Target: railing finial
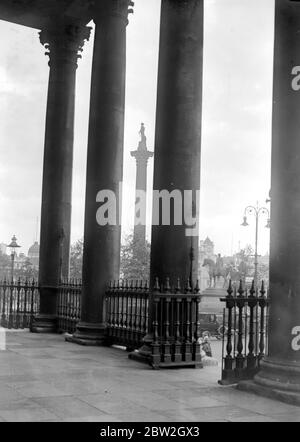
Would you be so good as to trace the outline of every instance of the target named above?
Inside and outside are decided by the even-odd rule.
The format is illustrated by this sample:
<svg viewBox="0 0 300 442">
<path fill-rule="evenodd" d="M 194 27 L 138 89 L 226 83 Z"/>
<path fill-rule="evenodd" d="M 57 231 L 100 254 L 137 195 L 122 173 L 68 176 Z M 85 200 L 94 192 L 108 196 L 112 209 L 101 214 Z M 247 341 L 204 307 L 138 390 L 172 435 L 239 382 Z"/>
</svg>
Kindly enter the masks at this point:
<svg viewBox="0 0 300 442">
<path fill-rule="evenodd" d="M 177 285 L 175 291 L 176 293 L 180 293 L 181 291 L 181 282 L 179 277 L 177 280 Z"/>
<path fill-rule="evenodd" d="M 160 292 L 160 286 L 159 279 L 157 276 L 155 279 L 155 283 L 153 289 L 154 291 L 159 292 Z"/>
<path fill-rule="evenodd" d="M 164 292 L 169 293 L 171 292 L 170 279 L 169 277 L 166 277 L 166 282 L 164 288 Z"/>
<path fill-rule="evenodd" d="M 200 287 L 199 280 L 197 280 L 196 283 L 195 289 L 194 290 L 195 294 L 199 294 L 200 292 Z"/>
<path fill-rule="evenodd" d="M 239 292 L 239 297 L 243 297 L 245 291 L 243 286 L 243 282 L 241 278 L 239 285 L 238 294 Z"/>
</svg>

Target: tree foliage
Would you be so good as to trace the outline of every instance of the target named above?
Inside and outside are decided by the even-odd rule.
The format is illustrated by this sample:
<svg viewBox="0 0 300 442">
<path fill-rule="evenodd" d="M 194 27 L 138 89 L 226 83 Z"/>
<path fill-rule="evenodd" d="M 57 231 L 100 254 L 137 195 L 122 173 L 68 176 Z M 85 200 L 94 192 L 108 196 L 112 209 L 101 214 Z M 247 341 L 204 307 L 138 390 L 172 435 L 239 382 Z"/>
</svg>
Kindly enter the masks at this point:
<svg viewBox="0 0 300 442">
<path fill-rule="evenodd" d="M 75 242 L 72 246 L 71 244 L 70 257 L 70 278 L 75 279 L 81 279 L 82 277 L 82 270 L 83 248 L 83 240 L 81 239 Z"/>
<path fill-rule="evenodd" d="M 120 266 L 120 278 L 131 280 L 142 280 L 149 280 L 150 258 L 150 244 L 146 240 L 146 244 L 142 239 L 134 239 L 133 234 L 126 236 L 124 243 L 121 247 Z M 83 240 L 79 240 L 71 246 L 70 259 L 70 278 L 81 279 L 82 275 Z"/>
<path fill-rule="evenodd" d="M 0 280 L 3 280 L 6 276 L 6 278 L 10 276 L 11 261 L 10 257 L 8 255 L 4 254 L 0 251 Z"/>
<path fill-rule="evenodd" d="M 121 278 L 131 280 L 149 280 L 150 264 L 150 243 L 139 238 L 135 239 L 132 234 L 126 237 L 125 242 L 121 248 Z"/>
<path fill-rule="evenodd" d="M 30 280 L 34 279 L 37 280 L 38 278 L 38 271 L 32 264 L 29 259 L 26 259 L 21 268 L 14 271 L 14 278 L 24 280 Z"/>
</svg>

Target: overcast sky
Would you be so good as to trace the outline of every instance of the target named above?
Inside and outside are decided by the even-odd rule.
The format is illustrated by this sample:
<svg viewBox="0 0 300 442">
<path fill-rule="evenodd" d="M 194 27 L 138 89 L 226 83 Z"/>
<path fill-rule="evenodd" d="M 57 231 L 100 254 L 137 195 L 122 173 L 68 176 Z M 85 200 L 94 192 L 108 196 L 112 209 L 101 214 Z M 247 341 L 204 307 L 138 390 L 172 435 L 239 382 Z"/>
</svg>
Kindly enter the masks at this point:
<svg viewBox="0 0 300 442">
<path fill-rule="evenodd" d="M 200 238 L 210 237 L 215 243 L 215 251 L 224 254 L 229 254 L 248 243 L 254 245 L 254 217 L 247 229 L 240 227 L 244 209 L 248 205 L 259 203 L 264 205 L 270 188 L 271 124 L 274 21 L 274 0 L 205 0 L 205 22 L 203 120 L 201 176 L 201 210 Z M 43 47 L 39 44 L 38 31 L 0 21 L 0 107 L 1 111 L 0 128 L 0 242 L 7 243 L 15 233 L 25 253 L 36 237 L 36 221 L 40 214 L 43 150 L 48 74 L 49 70 Z M 140 122 L 145 122 L 149 150 L 154 148 L 155 117 L 160 8 L 160 0 L 135 0 L 135 14 L 130 16 L 128 35 L 124 170 L 123 232 L 129 232 L 133 223 L 135 172 L 135 163 L 129 152 L 138 146 Z M 73 200 L 72 242 L 83 236 L 83 222 L 90 81 L 94 33 L 90 41 L 85 46 L 82 59 L 79 63 L 77 82 Z M 259 240 L 259 254 L 268 251 L 269 232 L 264 227 L 267 221 L 263 218 L 260 223 Z M 149 188 L 151 184 L 153 168 L 150 159 L 149 172 Z"/>
</svg>

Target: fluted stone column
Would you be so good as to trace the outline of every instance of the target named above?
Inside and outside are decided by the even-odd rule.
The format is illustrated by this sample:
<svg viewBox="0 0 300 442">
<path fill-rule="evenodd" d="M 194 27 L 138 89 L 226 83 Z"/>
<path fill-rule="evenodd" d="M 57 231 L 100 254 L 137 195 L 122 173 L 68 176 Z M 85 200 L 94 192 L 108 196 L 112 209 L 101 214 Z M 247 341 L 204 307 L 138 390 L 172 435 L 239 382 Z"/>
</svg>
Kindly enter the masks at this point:
<svg viewBox="0 0 300 442">
<path fill-rule="evenodd" d="M 276 0 L 274 72 L 272 163 L 271 212 L 270 277 L 270 296 L 271 300 L 268 333 L 268 355 L 261 363 L 261 370 L 253 382 L 241 383 L 240 388 L 251 390 L 263 395 L 278 398 L 288 402 L 300 404 L 300 177 L 300 31 L 300 2 L 281 0 Z"/>
<path fill-rule="evenodd" d="M 120 257 L 120 238 L 121 234 L 120 215 L 120 186 L 123 176 L 124 109 L 125 105 L 126 33 L 126 27 L 128 23 L 128 7 L 133 4 L 128 0 L 102 0 L 94 5 L 93 18 L 96 25 L 92 74 L 87 170 L 83 267 L 82 307 L 81 320 L 75 333 L 70 340 L 84 345 L 102 345 L 104 336 L 104 307 L 105 291 L 109 281 L 119 277 Z M 101 221 L 97 216 L 98 211 L 106 200 L 100 201 L 98 194 L 102 191 L 108 192 L 112 197 L 113 212 L 116 205 L 117 212 L 114 220 L 105 225 L 101 225 Z"/>
<path fill-rule="evenodd" d="M 31 331 L 40 332 L 51 332 L 56 330 L 56 313 L 57 287 L 61 276 L 68 277 L 69 269 L 72 181 L 75 97 L 75 88 L 77 63 L 85 41 L 89 39 L 90 33 L 90 28 L 62 24 L 58 24 L 51 29 L 41 31 L 40 38 L 42 45 L 46 47 L 49 58 L 50 73 L 49 80 L 44 155 L 41 222 L 39 273 L 40 295 L 40 313 L 35 319 Z"/>
</svg>

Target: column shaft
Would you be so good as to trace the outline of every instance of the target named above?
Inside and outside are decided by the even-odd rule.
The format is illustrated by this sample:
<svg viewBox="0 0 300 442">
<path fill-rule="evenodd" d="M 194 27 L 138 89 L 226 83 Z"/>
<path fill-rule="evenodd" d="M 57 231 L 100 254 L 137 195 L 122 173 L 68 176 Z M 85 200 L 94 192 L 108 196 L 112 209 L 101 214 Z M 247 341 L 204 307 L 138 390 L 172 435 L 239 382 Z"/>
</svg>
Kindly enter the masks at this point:
<svg viewBox="0 0 300 442">
<path fill-rule="evenodd" d="M 72 339 L 75 342 L 94 345 L 103 343 L 104 319 L 104 307 L 105 291 L 109 281 L 119 277 L 120 259 L 120 246 L 121 226 L 119 222 L 119 210 L 120 204 L 119 186 L 122 181 L 123 173 L 124 110 L 125 104 L 126 33 L 128 8 L 129 2 L 125 0 L 112 0 L 103 2 L 95 12 L 96 29 L 92 75 L 87 171 L 83 268 L 82 309 L 81 320 Z M 104 190 L 110 190 L 116 196 L 117 206 L 117 225 L 108 225 L 100 226 L 95 216 L 100 205 L 96 200 L 97 194 Z"/>
<path fill-rule="evenodd" d="M 161 14 L 156 125 L 154 164 L 154 180 L 153 187 L 154 191 L 180 191 L 183 199 L 185 189 L 193 192 L 193 200 L 195 204 L 196 192 L 200 187 L 200 166 L 202 111 L 202 77 L 203 55 L 203 0 L 162 0 Z M 162 209 L 168 210 L 164 202 L 160 203 L 159 214 L 157 218 L 157 206 L 154 195 L 153 204 L 153 219 L 151 248 L 150 289 L 153 289 L 157 276 L 163 285 L 168 277 L 172 285 L 176 285 L 179 277 L 183 285 L 191 277 L 191 252 L 193 247 L 194 256 L 193 279 L 198 278 L 198 234 L 188 237 L 184 220 L 181 225 L 174 225 L 174 203 L 170 204 L 170 225 L 163 225 L 162 214 Z M 149 303 L 149 332 L 144 339 L 144 345 L 136 352 L 130 354 L 130 358 L 145 361 L 151 361 L 152 355 L 151 345 L 153 341 L 153 303 L 151 295 Z M 153 224 L 159 220 L 158 226 Z"/>
<path fill-rule="evenodd" d="M 138 192 L 143 191 L 146 197 L 147 183 L 147 168 L 148 158 L 136 158 L 136 168 L 137 166 L 136 175 L 136 203 L 138 198 Z M 142 220 L 140 224 L 137 224 L 137 214 L 135 210 L 134 233 L 134 242 L 140 242 L 141 244 L 145 244 L 146 238 L 146 206 L 145 209 L 145 215 Z M 138 217 L 140 221 L 141 217 Z M 146 205 L 146 200 L 145 203 Z"/>
<path fill-rule="evenodd" d="M 68 278 L 69 272 L 69 261 L 71 212 L 73 153 L 75 95 L 75 87 L 78 52 L 83 45 L 84 39 L 89 38 L 89 29 L 70 26 L 61 26 L 50 31 L 42 31 L 40 35 L 42 44 L 48 49 L 50 71 L 49 78 L 45 136 L 41 219 L 39 274 L 40 296 L 40 312 L 33 325 L 33 331 L 55 331 L 55 326 L 57 289 L 61 275 Z"/>
<path fill-rule="evenodd" d="M 183 190 L 192 190 L 194 203 L 196 197 L 195 193 L 200 187 L 200 162 L 201 140 L 202 110 L 202 77 L 203 55 L 203 0 L 191 0 L 187 1 L 171 0 L 162 0 L 160 48 L 159 61 L 157 107 L 155 148 L 154 171 L 154 190 L 181 191 L 184 197 Z M 193 275 L 197 278 L 197 270 L 198 236 L 188 237 L 186 233 L 186 225 L 172 225 L 174 218 L 171 213 L 171 226 L 159 225 L 152 227 L 151 272 L 151 285 L 157 276 L 163 282 L 167 276 L 175 284 L 178 278 L 186 281 L 190 275 L 190 259 L 191 247 L 194 247 L 195 257 Z"/>
<path fill-rule="evenodd" d="M 286 401 L 300 403 L 300 217 L 300 148 L 299 144 L 300 136 L 300 12 L 300 3 L 283 0 L 276 0 L 274 72 L 272 162 L 270 274 L 270 293 L 271 301 L 268 334 L 268 356 L 261 363 L 261 370 L 255 378 L 254 386 L 249 386 L 260 394 L 277 397 Z"/>
</svg>

